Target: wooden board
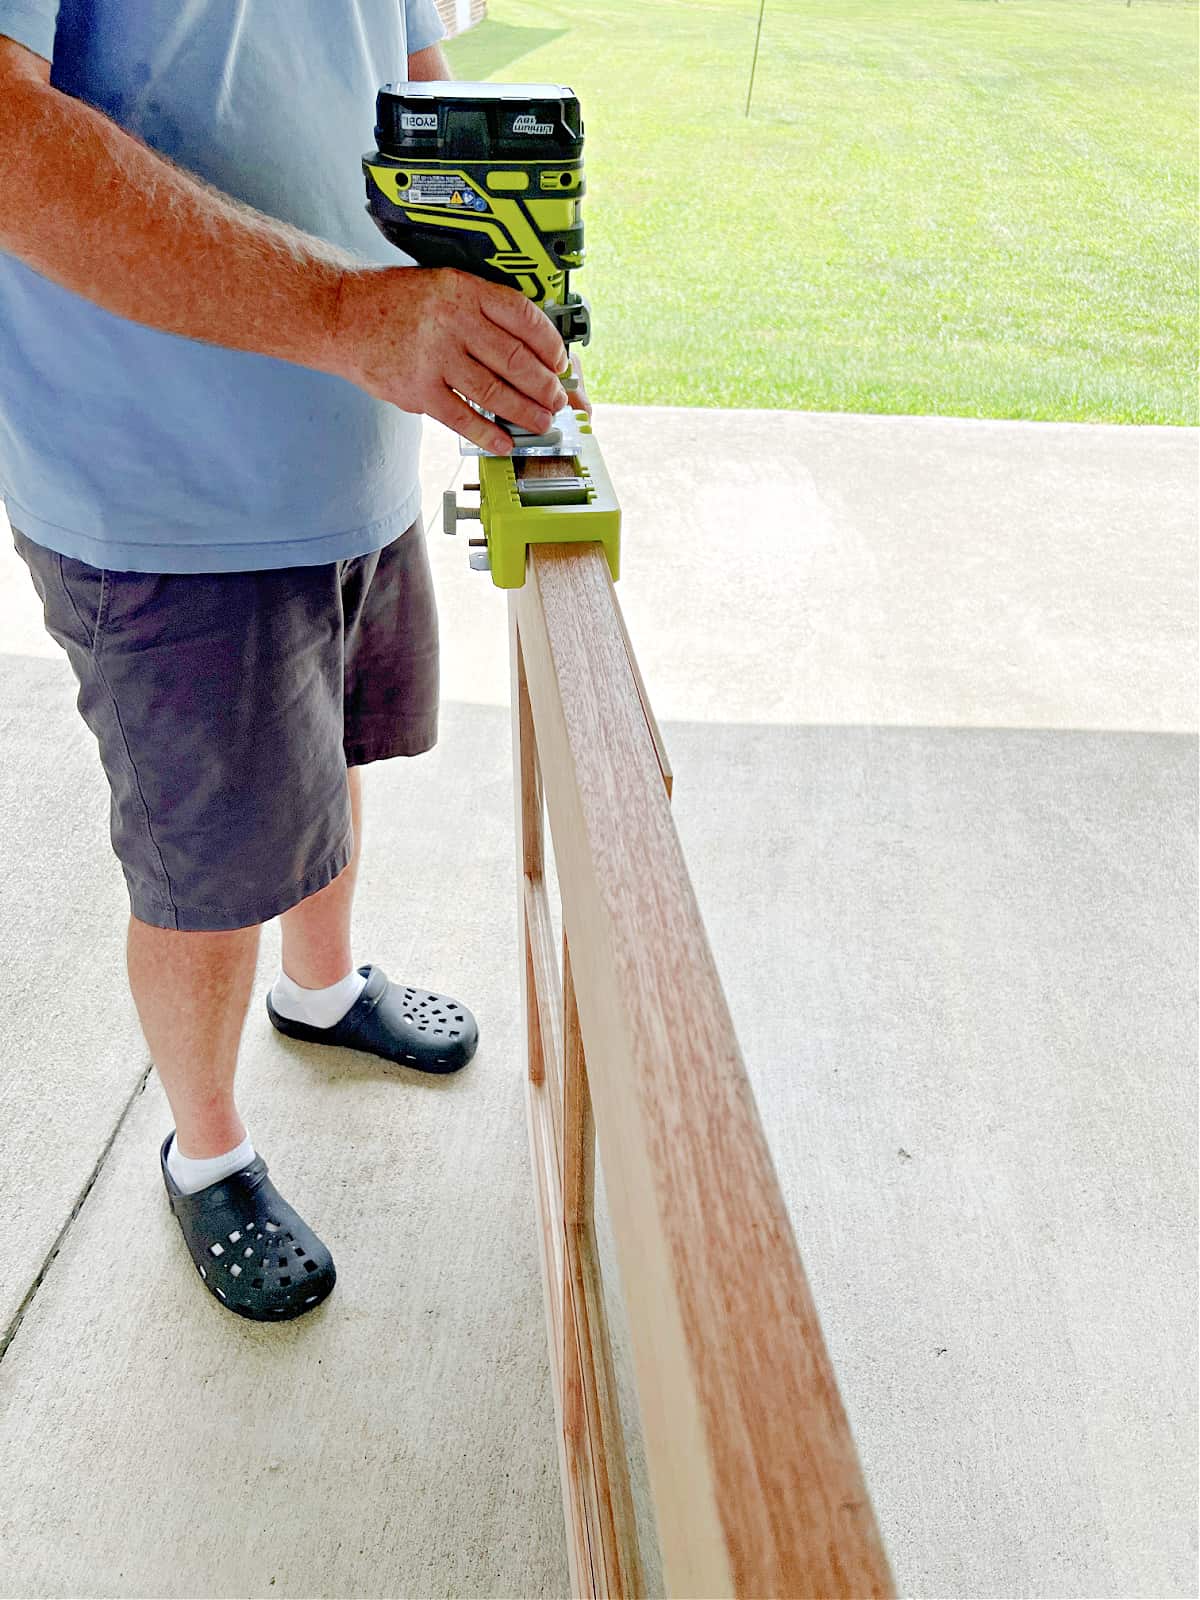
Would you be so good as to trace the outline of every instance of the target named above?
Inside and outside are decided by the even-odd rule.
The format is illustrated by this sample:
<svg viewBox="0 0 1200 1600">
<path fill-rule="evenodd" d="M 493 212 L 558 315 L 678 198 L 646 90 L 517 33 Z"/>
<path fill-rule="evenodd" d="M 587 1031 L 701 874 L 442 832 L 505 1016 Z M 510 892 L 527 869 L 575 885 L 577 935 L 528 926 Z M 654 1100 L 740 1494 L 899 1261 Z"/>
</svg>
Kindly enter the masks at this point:
<svg viewBox="0 0 1200 1600">
<path fill-rule="evenodd" d="M 656 741 L 603 554 L 597 545 L 532 547 L 524 588 L 511 591 L 517 796 L 530 800 L 544 787 L 558 870 L 574 1001 L 630 1328 L 649 1471 L 668 1591 L 689 1596 L 885 1596 L 894 1591 L 825 1346 L 670 812 Z M 564 1499 L 579 1557 L 575 1593 L 619 1593 L 598 1554 L 595 1507 L 604 1485 L 581 1469 L 578 1442 L 589 1408 L 602 1405 L 603 1372 L 593 1363 L 591 1400 L 573 1388 L 579 1363 L 580 1256 L 562 1255 L 562 1187 L 554 1217 L 541 1219 L 561 1303 L 551 1351 L 566 1398 Z M 575 1138 L 583 1125 L 570 1088 L 543 1125 Z M 534 890 L 522 888 L 523 937 L 541 921 Z M 568 1162 L 567 1192 L 576 1206 L 582 1193 L 578 1151 Z M 562 1073 L 547 1069 L 534 1097 L 561 1093 Z M 572 1057 L 575 1021 L 553 1046 Z M 540 851 L 535 863 L 523 852 L 522 877 L 541 875 Z M 527 842 L 530 824 L 519 810 L 519 837 Z M 546 969 L 536 953 L 526 972 Z"/>
</svg>

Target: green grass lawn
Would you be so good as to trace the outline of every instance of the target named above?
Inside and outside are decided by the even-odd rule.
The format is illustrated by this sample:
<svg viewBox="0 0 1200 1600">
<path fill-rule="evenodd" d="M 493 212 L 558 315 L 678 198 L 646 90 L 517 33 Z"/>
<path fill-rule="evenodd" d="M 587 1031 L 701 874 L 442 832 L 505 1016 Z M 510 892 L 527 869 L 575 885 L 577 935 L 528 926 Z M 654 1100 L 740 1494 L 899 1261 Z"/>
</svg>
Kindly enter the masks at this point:
<svg viewBox="0 0 1200 1600">
<path fill-rule="evenodd" d="M 1148 0 L 936 0 L 768 0 L 751 117 L 743 115 L 759 0 L 490 0 L 488 21 L 447 47 L 458 77 L 566 82 L 581 96 L 587 132 L 587 265 L 573 282 L 591 300 L 595 333 L 584 359 L 593 397 L 620 402 L 1194 424 L 1196 418 L 1196 6 Z"/>
</svg>

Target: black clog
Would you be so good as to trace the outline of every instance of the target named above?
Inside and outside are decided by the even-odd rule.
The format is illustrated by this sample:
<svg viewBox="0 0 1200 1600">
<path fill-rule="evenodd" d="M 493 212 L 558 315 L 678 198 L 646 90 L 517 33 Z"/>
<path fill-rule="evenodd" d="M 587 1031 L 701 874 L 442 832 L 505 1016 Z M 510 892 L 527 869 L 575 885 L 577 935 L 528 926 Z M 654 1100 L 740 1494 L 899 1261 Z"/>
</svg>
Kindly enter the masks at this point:
<svg viewBox="0 0 1200 1600">
<path fill-rule="evenodd" d="M 166 1161 L 174 1134 L 173 1129 L 160 1148 L 160 1163 L 169 1201 L 197 1270 L 207 1289 L 231 1312 L 252 1320 L 276 1322 L 296 1318 L 315 1308 L 333 1289 L 337 1274 L 329 1250 L 279 1194 L 269 1178 L 267 1164 L 260 1155 L 227 1178 L 191 1194 L 183 1194 L 172 1177 Z"/>
<path fill-rule="evenodd" d="M 461 1002 L 427 991 L 390 982 L 380 966 L 372 964 L 358 969 L 368 980 L 357 1001 L 336 1025 L 322 1029 L 284 1017 L 275 1008 L 268 993 L 266 1003 L 269 1018 L 279 1032 L 300 1040 L 366 1052 L 426 1073 L 443 1074 L 457 1072 L 471 1060 L 478 1045 L 478 1027 L 472 1014 Z"/>
</svg>

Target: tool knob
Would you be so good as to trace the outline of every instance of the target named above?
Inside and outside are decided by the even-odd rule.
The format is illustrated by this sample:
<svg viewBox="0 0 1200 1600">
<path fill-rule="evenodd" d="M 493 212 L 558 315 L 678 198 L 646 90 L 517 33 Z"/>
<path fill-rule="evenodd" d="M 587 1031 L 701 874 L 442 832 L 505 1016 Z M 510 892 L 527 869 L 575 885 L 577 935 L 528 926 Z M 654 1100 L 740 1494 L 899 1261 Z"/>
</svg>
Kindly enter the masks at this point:
<svg viewBox="0 0 1200 1600">
<path fill-rule="evenodd" d="M 446 534 L 453 536 L 456 532 L 457 521 L 467 519 L 481 520 L 478 509 L 458 507 L 455 490 L 449 489 L 443 493 L 443 529 Z"/>
</svg>

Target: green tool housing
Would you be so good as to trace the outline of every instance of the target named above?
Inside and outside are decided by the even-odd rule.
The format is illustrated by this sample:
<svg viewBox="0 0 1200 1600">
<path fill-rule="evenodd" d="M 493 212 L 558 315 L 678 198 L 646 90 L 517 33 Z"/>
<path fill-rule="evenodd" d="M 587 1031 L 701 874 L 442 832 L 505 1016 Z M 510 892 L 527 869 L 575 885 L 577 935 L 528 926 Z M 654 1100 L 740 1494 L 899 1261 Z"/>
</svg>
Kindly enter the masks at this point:
<svg viewBox="0 0 1200 1600">
<path fill-rule="evenodd" d="M 575 469 L 559 478 L 523 478 L 518 476 L 519 458 L 485 455 L 479 457 L 480 517 L 484 528 L 493 583 L 502 588 L 521 587 L 524 581 L 527 545 L 540 542 L 569 543 L 599 541 L 603 546 L 614 583 L 620 576 L 620 510 L 599 449 L 584 413 L 577 413 L 581 434 L 569 464 Z"/>
</svg>

